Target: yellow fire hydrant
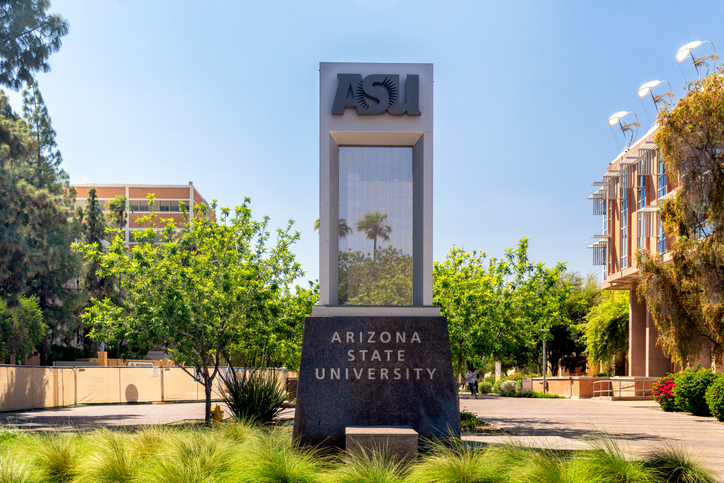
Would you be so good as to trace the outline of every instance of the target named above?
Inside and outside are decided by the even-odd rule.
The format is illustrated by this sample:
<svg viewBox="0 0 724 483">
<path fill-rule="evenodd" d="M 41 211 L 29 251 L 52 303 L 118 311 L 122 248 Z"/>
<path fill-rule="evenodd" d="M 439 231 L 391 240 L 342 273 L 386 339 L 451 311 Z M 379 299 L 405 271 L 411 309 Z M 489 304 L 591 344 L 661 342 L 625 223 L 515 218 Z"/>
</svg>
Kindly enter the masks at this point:
<svg viewBox="0 0 724 483">
<path fill-rule="evenodd" d="M 224 411 L 222 410 L 218 404 L 214 404 L 211 410 L 211 415 L 214 422 L 220 422 L 223 418 Z"/>
</svg>

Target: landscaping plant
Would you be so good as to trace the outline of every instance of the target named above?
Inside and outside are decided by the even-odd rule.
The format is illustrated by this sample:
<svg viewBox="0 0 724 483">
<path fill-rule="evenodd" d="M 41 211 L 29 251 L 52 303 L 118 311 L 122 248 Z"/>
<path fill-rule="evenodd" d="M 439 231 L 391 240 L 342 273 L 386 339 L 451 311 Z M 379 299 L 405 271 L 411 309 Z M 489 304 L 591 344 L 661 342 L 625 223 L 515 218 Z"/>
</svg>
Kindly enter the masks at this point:
<svg viewBox="0 0 724 483">
<path fill-rule="evenodd" d="M 98 432 L 91 439 L 96 451 L 90 455 L 88 466 L 84 465 L 87 478 L 97 483 L 116 483 L 120 482 L 129 483 L 141 482 L 139 478 L 141 456 L 135 450 L 132 438 L 129 434 L 121 432 L 114 432 L 104 429 Z"/>
<path fill-rule="evenodd" d="M 513 394 L 518 392 L 518 385 L 516 381 L 512 380 L 508 380 L 502 382 L 499 387 L 499 394 L 503 395 L 504 394 Z"/>
<path fill-rule="evenodd" d="M 673 411 L 677 410 L 674 393 L 675 381 L 675 376 L 670 374 L 660 378 L 653 383 L 653 395 L 654 399 L 664 411 Z"/>
<path fill-rule="evenodd" d="M 252 483 L 315 483 L 323 481 L 323 470 L 328 464 L 328 458 L 317 449 L 301 447 L 293 441 L 289 432 L 277 429 L 273 431 L 259 431 L 241 454 L 240 463 L 237 469 L 238 481 Z"/>
<path fill-rule="evenodd" d="M 406 483 L 457 483 L 461 482 L 480 483 L 496 483 L 505 481 L 496 469 L 495 462 L 487 458 L 485 450 L 477 449 L 458 440 L 453 440 L 449 446 L 442 444 L 433 444 L 431 449 L 418 463 L 411 466 Z"/>
<path fill-rule="evenodd" d="M 705 369 L 693 370 L 689 368 L 676 375 L 675 386 L 673 390 L 676 406 L 683 411 L 691 413 L 698 416 L 709 416 L 710 412 L 705 397 L 706 392 L 709 386 L 713 383 L 716 376 L 711 370 Z"/>
<path fill-rule="evenodd" d="M 707 389 L 705 397 L 707 404 L 712 415 L 719 421 L 724 421 L 724 374 L 717 374 L 716 378 Z"/>
<path fill-rule="evenodd" d="M 269 423 L 282 410 L 286 396 L 286 391 L 283 385 L 274 372 L 257 368 L 252 368 L 244 371 L 241 375 L 233 373 L 228 375 L 224 378 L 224 390 L 222 396 L 229 409 L 236 419 L 243 421 L 262 424 Z"/>
<path fill-rule="evenodd" d="M 0 483 L 33 483 L 28 466 L 22 462 L 21 462 L 9 452 L 0 455 Z"/>
<path fill-rule="evenodd" d="M 390 455 L 384 448 L 367 450 L 361 449 L 345 455 L 340 464 L 335 467 L 328 475 L 327 481 L 331 483 L 403 483 L 407 467 L 403 461 Z"/>
<path fill-rule="evenodd" d="M 465 411 L 461 411 L 460 414 L 461 430 L 474 432 L 476 429 L 478 424 L 478 420 L 476 415 L 472 413 Z"/>
<path fill-rule="evenodd" d="M 487 394 L 491 392 L 493 388 L 493 384 L 489 382 L 480 382 L 478 386 L 478 392 L 481 394 Z"/>
<path fill-rule="evenodd" d="M 381 448 L 344 453 L 324 453 L 319 449 L 297 446 L 288 427 L 271 428 L 234 421 L 223 421 L 211 427 L 200 424 L 144 428 L 137 431 L 117 430 L 95 430 L 73 434 L 25 434 L 21 437 L 0 438 L 0 483 L 245 483 L 499 483 L 716 483 L 716 477 L 680 445 L 665 443 L 639 458 L 631 458 L 611 436 L 594 440 L 588 450 L 569 451 L 530 447 L 524 442 L 483 445 L 458 439 L 425 443 L 431 448 L 412 461 L 400 461 Z M 474 415 L 463 412 L 461 420 L 472 420 Z"/>
<path fill-rule="evenodd" d="M 51 433 L 34 440 L 25 441 L 27 445 L 26 454 L 31 455 L 31 466 L 34 471 L 34 480 L 38 483 L 73 483 L 81 473 L 81 454 L 84 445 L 79 436 Z"/>
<path fill-rule="evenodd" d="M 644 467 L 650 470 L 657 479 L 662 482 L 711 483 L 716 483 L 718 480 L 713 472 L 703 466 L 683 447 L 674 443 L 664 442 L 661 446 L 655 449 L 648 454 L 643 461 Z"/>
</svg>

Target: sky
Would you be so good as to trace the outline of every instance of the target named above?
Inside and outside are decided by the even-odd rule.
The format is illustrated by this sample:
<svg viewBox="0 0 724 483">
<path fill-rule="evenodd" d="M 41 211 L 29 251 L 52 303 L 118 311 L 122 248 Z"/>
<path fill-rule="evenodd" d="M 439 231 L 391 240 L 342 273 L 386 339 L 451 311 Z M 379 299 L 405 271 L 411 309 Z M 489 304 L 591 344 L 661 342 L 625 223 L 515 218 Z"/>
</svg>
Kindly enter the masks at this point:
<svg viewBox="0 0 724 483">
<path fill-rule="evenodd" d="M 724 51 L 724 2 L 647 1 L 629 2 L 402 0 L 261 1 L 119 0 L 54 0 L 49 11 L 64 16 L 71 26 L 60 50 L 50 58 L 52 72 L 37 75 L 71 183 L 187 184 L 190 180 L 207 200 L 234 207 L 250 196 L 255 217 L 268 215 L 276 228 L 293 219 L 302 236 L 294 250 L 311 281 L 319 276 L 318 236 L 312 229 L 319 212 L 319 62 L 405 62 L 434 64 L 434 260 L 442 261 L 453 245 L 499 257 L 524 237 L 529 237 L 529 259 L 551 266 L 564 261 L 570 271 L 600 273 L 592 264 L 591 236 L 601 232 L 601 216 L 593 216 L 589 195 L 623 145 L 623 136 L 609 128 L 607 120 L 615 111 L 636 111 L 642 125 L 641 136 L 655 119 L 652 104 L 638 100 L 636 92 L 645 81 L 668 80 L 678 98 L 692 74 L 673 59 L 678 48 L 693 40 L 709 40 Z M 10 99 L 18 108 L 18 95 Z"/>
</svg>

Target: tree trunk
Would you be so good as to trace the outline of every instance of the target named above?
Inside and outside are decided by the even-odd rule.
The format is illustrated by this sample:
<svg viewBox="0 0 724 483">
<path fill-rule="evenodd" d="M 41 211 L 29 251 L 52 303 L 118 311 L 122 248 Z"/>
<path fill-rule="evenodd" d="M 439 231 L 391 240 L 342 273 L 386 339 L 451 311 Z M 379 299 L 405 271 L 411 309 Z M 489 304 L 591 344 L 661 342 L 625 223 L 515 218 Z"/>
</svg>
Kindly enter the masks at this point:
<svg viewBox="0 0 724 483">
<path fill-rule="evenodd" d="M 40 358 L 40 366 L 46 366 L 50 365 L 50 361 L 48 359 L 48 335 L 46 334 L 41 343 L 38 347 L 38 350 Z"/>
<path fill-rule="evenodd" d="M 205 375 L 204 373 L 205 385 L 205 423 L 207 426 L 211 426 L 211 396 L 213 384 L 213 380 L 208 377 L 207 370 Z"/>
</svg>

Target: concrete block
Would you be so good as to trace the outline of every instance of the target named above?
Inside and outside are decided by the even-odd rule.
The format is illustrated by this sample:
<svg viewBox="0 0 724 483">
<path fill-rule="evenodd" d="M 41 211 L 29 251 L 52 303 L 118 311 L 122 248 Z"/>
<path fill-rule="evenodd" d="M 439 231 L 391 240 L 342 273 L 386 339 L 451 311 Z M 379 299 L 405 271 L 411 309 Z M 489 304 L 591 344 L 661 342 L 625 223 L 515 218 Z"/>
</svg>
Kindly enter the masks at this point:
<svg viewBox="0 0 724 483">
<path fill-rule="evenodd" d="M 380 451 L 403 460 L 413 461 L 417 458 L 418 444 L 418 433 L 408 426 L 354 426 L 345 428 L 346 448 L 348 453 L 360 452 L 360 450 L 369 451 Z"/>
</svg>

